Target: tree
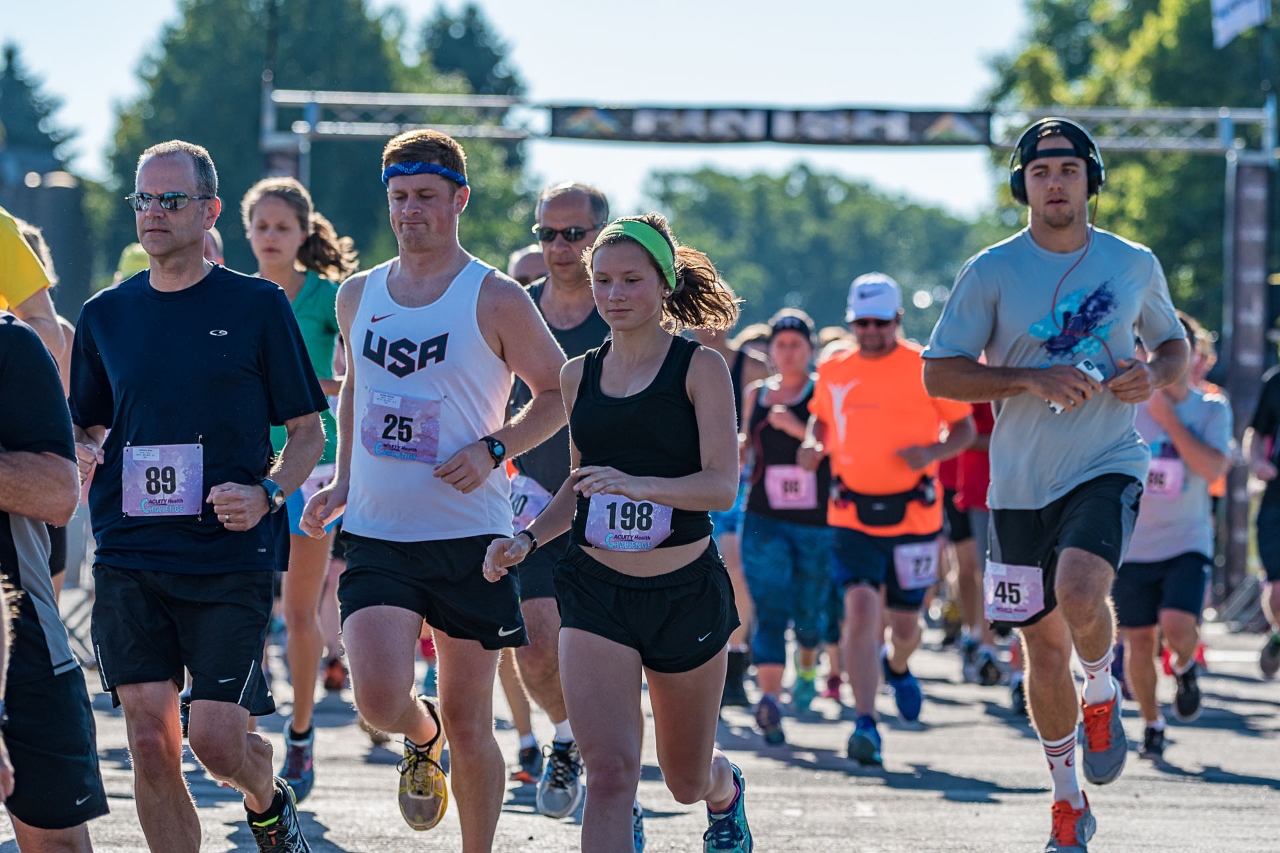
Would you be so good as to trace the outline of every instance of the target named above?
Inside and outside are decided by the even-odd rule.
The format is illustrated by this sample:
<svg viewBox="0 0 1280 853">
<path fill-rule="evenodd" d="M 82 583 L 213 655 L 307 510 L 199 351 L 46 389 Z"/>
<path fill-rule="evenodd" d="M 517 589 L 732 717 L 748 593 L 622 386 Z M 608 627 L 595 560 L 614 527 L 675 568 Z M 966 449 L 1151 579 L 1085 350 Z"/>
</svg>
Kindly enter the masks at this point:
<svg viewBox="0 0 1280 853">
<path fill-rule="evenodd" d="M 1274 31 L 1255 31 L 1241 36 L 1221 51 L 1212 47 L 1210 0 L 1027 0 L 1031 27 L 1022 47 L 992 64 L 1000 79 L 990 95 L 991 106 L 1003 108 L 1051 104 L 1151 107 L 1261 107 L 1259 39 L 1278 40 Z M 1108 180 L 1099 203 L 1098 224 L 1151 246 L 1163 263 L 1175 303 L 1220 329 L 1222 300 L 1224 185 L 1225 171 L 1222 158 L 1181 154 L 1124 154 L 1104 152 Z"/>
<path fill-rule="evenodd" d="M 877 270 L 890 274 L 902 285 L 906 307 L 905 328 L 909 337 L 926 340 L 960 264 L 980 245 L 974 226 L 942 211 L 876 192 L 866 184 L 851 182 L 799 166 L 782 175 L 755 174 L 744 178 L 704 168 L 691 173 L 658 173 L 650 177 L 647 192 L 658 207 L 668 213 L 679 241 L 707 253 L 735 292 L 744 299 L 743 322 L 761 322 L 782 306 L 802 307 L 821 325 L 842 325 L 849 283 L 858 275 Z"/>
<path fill-rule="evenodd" d="M 444 73 L 460 73 L 467 81 L 472 92 L 479 94 L 506 95 L 516 96 L 524 93 L 524 86 L 518 74 L 508 61 L 509 48 L 490 25 L 477 5 L 469 2 L 458 15 L 452 15 L 443 6 L 437 7 L 434 15 L 422 29 L 421 50 L 435 68 Z"/>
<path fill-rule="evenodd" d="M 0 170 L 0 184 L 4 183 L 4 174 L 11 171 L 20 176 L 31 171 L 44 172 L 62 169 L 65 161 L 64 147 L 75 135 L 55 122 L 54 115 L 61 105 L 60 99 L 41 92 L 42 83 L 23 66 L 17 45 L 7 44 L 3 49 L 3 66 L 0 70 L 0 157 L 13 162 L 15 168 Z"/>
</svg>

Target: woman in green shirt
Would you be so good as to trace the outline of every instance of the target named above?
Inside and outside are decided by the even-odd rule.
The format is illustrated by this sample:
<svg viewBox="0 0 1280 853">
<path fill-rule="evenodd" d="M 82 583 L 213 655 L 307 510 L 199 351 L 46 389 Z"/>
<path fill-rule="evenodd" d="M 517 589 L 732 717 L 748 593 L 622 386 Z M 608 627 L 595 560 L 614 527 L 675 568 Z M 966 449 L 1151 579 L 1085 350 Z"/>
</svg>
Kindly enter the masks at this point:
<svg viewBox="0 0 1280 853">
<path fill-rule="evenodd" d="M 325 394 L 334 397 L 339 393 L 340 381 L 334 378 L 332 367 L 338 334 L 335 307 L 338 283 L 358 268 L 351 238 L 339 238 L 331 224 L 315 210 L 307 189 L 290 177 L 259 180 L 245 196 L 240 207 L 245 229 L 258 265 L 258 275 L 279 285 L 289 297 L 311 362 Z M 304 535 L 297 525 L 307 498 L 333 478 L 338 429 L 330 411 L 322 412 L 326 435 L 325 453 L 310 479 L 287 500 L 291 531 L 289 567 L 282 580 L 282 600 L 288 634 L 287 657 L 294 689 L 293 716 L 285 732 L 286 756 L 281 776 L 290 786 L 299 802 L 305 798 L 314 784 L 312 716 L 316 676 L 324 647 L 318 616 L 318 606 L 325 582 L 334 535 L 317 540 Z M 278 452 L 287 438 L 284 426 L 272 427 L 272 444 Z M 339 656 L 339 649 L 328 649 L 331 660 Z"/>
</svg>

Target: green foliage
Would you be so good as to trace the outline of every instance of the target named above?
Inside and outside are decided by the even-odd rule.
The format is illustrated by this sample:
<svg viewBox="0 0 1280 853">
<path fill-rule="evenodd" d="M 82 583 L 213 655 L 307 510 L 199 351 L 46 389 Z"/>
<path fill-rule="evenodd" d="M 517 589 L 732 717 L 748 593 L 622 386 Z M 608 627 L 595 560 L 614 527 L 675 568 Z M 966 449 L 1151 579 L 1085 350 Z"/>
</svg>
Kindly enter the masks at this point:
<svg viewBox="0 0 1280 853">
<path fill-rule="evenodd" d="M 705 169 L 690 173 L 658 173 L 651 176 L 646 192 L 660 209 L 668 213 L 680 242 L 706 252 L 738 295 L 744 298 L 743 323 L 763 321 L 782 306 L 802 307 L 821 325 L 842 325 L 849 283 L 860 274 L 877 270 L 890 274 L 902 285 L 906 307 L 905 328 L 908 336 L 924 341 L 941 311 L 937 301 L 923 311 L 910 303 L 917 290 L 944 295 L 959 267 L 992 229 L 981 230 L 940 210 L 876 192 L 867 185 L 816 172 L 800 165 L 784 175 L 757 174 L 743 177 Z"/>
<path fill-rule="evenodd" d="M 60 168 L 65 159 L 62 148 L 75 134 L 54 123 L 54 114 L 61 105 L 61 100 L 41 92 L 41 81 L 30 73 L 23 65 L 16 44 L 6 44 L 3 50 L 3 66 L 0 70 L 0 149 L 9 148 L 22 151 L 23 160 L 33 163 L 43 161 L 42 169 Z"/>
<path fill-rule="evenodd" d="M 433 66 L 441 72 L 462 74 L 475 94 L 520 95 L 525 89 L 517 71 L 507 61 L 508 47 L 492 27 L 476 4 L 468 3 L 458 15 L 452 15 L 443 6 L 437 7 L 435 14 L 422 30 L 421 47 Z"/>
</svg>

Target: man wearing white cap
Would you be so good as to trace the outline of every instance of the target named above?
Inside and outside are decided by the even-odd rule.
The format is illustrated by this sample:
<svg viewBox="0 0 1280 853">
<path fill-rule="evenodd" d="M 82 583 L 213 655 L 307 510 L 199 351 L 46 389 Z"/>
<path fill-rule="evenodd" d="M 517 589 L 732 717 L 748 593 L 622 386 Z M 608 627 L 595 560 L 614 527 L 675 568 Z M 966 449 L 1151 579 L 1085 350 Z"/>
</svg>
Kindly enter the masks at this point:
<svg viewBox="0 0 1280 853">
<path fill-rule="evenodd" d="M 851 284 L 846 318 L 859 346 L 836 355 L 819 365 L 807 435 L 796 459 L 801 466 L 815 471 L 822 456 L 830 456 L 832 480 L 827 522 L 833 527 L 833 581 L 842 591 L 845 613 L 841 644 L 859 716 L 848 745 L 849 758 L 864 764 L 882 764 L 881 741 L 876 725 L 875 699 L 881 674 L 893 689 L 900 719 L 912 723 L 919 717 L 923 698 L 918 680 L 909 672 L 908 659 L 921 640 L 920 611 L 927 588 L 936 582 L 943 511 L 936 479 L 938 463 L 964 451 L 976 437 L 969 404 L 931 398 L 923 388 L 921 348 L 898 337 L 903 311 L 898 283 L 880 272 L 861 276 Z M 882 607 L 891 630 L 892 644 L 880 654 Z"/>
</svg>

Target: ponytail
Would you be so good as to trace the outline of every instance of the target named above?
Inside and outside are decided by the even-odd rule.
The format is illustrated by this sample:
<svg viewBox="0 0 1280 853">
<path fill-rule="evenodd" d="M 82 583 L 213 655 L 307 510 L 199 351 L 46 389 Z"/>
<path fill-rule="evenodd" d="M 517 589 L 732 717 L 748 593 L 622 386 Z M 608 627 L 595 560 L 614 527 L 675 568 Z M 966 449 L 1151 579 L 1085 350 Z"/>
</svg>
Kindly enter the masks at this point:
<svg viewBox="0 0 1280 853">
<path fill-rule="evenodd" d="M 354 243 L 351 237 L 339 237 L 331 223 L 317 211 L 311 214 L 311 232 L 298 251 L 297 260 L 307 269 L 315 272 L 320 276 L 336 282 L 340 282 L 358 269 L 357 253 L 354 248 Z"/>
</svg>

